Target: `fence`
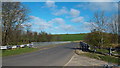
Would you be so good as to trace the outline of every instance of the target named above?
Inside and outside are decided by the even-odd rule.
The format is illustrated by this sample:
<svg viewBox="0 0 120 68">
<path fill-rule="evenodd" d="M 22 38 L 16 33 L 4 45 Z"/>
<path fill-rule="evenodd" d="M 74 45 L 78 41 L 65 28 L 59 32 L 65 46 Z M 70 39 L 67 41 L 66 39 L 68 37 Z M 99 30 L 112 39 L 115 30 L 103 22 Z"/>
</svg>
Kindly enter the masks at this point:
<svg viewBox="0 0 120 68">
<path fill-rule="evenodd" d="M 24 44 L 22 45 L 16 45 L 10 46 L 12 45 L 4 46 L 0 46 L 1 51 L 2 50 L 13 49 L 20 48 L 29 47 L 33 47 L 33 44 Z"/>
<path fill-rule="evenodd" d="M 19 48 L 30 47 L 36 47 L 34 48 L 41 46 L 46 46 L 55 44 L 66 43 L 70 43 L 70 41 L 60 41 L 56 42 L 33 42 L 30 44 L 17 45 L 12 45 L 4 46 L 0 46 L 1 51 L 2 50 L 13 49 Z"/>
<path fill-rule="evenodd" d="M 90 45 L 84 42 L 80 42 L 80 49 L 83 51 L 88 51 L 101 54 L 106 55 L 110 55 L 120 57 L 120 53 L 118 53 L 118 50 L 120 52 L 120 49 L 116 48 L 101 48 Z"/>
</svg>

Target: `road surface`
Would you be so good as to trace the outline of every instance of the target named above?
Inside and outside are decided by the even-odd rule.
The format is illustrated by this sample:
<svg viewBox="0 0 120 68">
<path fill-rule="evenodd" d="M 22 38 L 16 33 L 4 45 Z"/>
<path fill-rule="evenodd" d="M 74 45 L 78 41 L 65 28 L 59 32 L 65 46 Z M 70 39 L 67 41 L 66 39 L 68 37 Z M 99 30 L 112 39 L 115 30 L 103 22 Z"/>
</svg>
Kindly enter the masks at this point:
<svg viewBox="0 0 120 68">
<path fill-rule="evenodd" d="M 61 45 L 54 47 L 42 50 L 41 50 L 34 52 L 20 55 L 5 57 L 2 58 L 2 65 L 5 66 L 64 66 L 71 58 L 74 54 L 74 48 L 78 46 L 76 45 L 79 43 L 70 43 L 62 45 Z"/>
</svg>

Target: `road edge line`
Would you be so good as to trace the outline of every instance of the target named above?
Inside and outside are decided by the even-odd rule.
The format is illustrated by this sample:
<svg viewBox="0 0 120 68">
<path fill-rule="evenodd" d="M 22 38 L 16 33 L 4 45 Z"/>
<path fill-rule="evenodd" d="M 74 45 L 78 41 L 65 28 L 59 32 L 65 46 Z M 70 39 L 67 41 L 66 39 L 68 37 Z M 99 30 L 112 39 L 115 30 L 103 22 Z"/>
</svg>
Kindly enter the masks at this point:
<svg viewBox="0 0 120 68">
<path fill-rule="evenodd" d="M 71 58 L 64 66 L 67 66 L 69 62 L 70 63 L 74 57 L 75 54 L 73 54 L 73 56 Z"/>
</svg>

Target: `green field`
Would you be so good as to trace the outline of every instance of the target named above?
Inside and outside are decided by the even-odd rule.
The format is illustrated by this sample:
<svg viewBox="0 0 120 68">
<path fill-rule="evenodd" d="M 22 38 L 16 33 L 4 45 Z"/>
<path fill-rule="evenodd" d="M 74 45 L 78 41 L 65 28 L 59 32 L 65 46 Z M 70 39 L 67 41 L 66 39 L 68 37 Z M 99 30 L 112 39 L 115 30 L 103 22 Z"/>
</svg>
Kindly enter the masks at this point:
<svg viewBox="0 0 120 68">
<path fill-rule="evenodd" d="M 35 51 L 39 49 L 35 48 L 32 48 L 24 47 L 26 48 L 21 48 L 10 50 L 3 50 L 2 52 L 2 56 L 8 56 L 15 55 L 22 54 Z"/>
<path fill-rule="evenodd" d="M 84 37 L 87 35 L 85 34 L 57 34 L 53 36 L 57 36 L 60 42 L 61 41 L 71 41 L 84 40 Z"/>
</svg>

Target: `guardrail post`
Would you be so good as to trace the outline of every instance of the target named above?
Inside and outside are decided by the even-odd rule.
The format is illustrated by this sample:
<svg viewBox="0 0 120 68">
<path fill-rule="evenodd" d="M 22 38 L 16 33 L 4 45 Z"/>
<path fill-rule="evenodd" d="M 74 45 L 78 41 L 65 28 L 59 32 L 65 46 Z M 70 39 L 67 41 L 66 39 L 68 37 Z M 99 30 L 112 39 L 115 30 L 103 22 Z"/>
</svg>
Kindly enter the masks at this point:
<svg viewBox="0 0 120 68">
<path fill-rule="evenodd" d="M 109 55 L 111 56 L 112 51 L 111 50 L 112 48 L 110 46 L 109 51 Z"/>
<path fill-rule="evenodd" d="M 94 54 L 96 51 L 96 46 L 94 46 Z"/>
</svg>

